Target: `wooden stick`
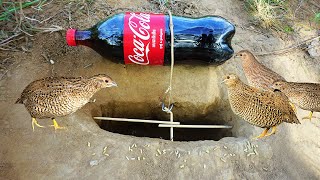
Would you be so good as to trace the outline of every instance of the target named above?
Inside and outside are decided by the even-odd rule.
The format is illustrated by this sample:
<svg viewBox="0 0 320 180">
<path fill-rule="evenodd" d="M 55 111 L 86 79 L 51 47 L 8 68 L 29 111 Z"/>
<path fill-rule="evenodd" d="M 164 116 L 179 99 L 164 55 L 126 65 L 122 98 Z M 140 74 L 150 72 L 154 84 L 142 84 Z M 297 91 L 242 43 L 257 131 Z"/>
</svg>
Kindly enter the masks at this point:
<svg viewBox="0 0 320 180">
<path fill-rule="evenodd" d="M 232 128 L 232 126 L 224 125 L 183 125 L 167 124 L 159 124 L 158 127 L 168 127 L 172 128 L 170 127 L 179 128 Z"/>
<path fill-rule="evenodd" d="M 179 122 L 173 122 L 167 121 L 151 120 L 135 119 L 119 118 L 103 117 L 94 117 L 94 119 L 101 120 L 119 121 L 126 122 L 134 122 L 147 123 L 164 124 L 173 124 L 178 125 L 181 123 Z"/>
</svg>

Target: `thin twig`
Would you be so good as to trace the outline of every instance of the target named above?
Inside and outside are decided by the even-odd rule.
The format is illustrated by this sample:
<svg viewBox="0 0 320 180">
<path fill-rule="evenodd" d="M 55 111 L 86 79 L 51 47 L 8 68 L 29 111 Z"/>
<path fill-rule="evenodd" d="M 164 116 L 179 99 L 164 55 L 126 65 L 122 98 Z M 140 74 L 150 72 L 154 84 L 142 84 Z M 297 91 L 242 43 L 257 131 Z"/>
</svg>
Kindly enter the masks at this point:
<svg viewBox="0 0 320 180">
<path fill-rule="evenodd" d="M 259 56 L 261 56 L 273 54 L 275 55 L 277 54 L 281 54 L 286 53 L 294 49 L 299 47 L 307 42 L 312 41 L 316 39 L 320 38 L 320 36 L 315 37 L 311 38 L 310 38 L 299 43 L 295 45 L 292 45 L 286 48 L 274 51 L 261 53 L 257 54 L 254 55 Z"/>
<path fill-rule="evenodd" d="M 0 42 L 0 46 L 1 46 L 8 41 L 22 34 L 20 33 L 16 33 L 18 34 L 15 34 L 4 40 Z"/>
<path fill-rule="evenodd" d="M 7 51 L 12 51 L 19 52 L 19 50 L 13 48 L 9 49 L 4 48 L 0 47 L 0 50 Z"/>
<path fill-rule="evenodd" d="M 49 33 L 60 31 L 64 29 L 60 26 L 54 25 L 50 26 L 52 27 L 42 28 L 38 27 L 40 28 L 33 28 L 37 30 L 42 30 L 42 32 L 51 32 Z"/>
<path fill-rule="evenodd" d="M 320 5 L 312 1 L 309 2 L 320 9 Z"/>
</svg>

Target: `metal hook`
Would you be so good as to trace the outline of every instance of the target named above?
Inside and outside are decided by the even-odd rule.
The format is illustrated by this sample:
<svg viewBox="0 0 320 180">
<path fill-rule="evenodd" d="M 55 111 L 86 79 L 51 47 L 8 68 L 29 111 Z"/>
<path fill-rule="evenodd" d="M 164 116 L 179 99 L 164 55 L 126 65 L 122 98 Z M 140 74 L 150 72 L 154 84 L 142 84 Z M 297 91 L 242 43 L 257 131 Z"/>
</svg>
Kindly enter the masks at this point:
<svg viewBox="0 0 320 180">
<path fill-rule="evenodd" d="M 162 111 L 169 112 L 171 111 L 174 105 L 174 103 L 171 103 L 168 108 L 164 106 L 166 105 L 164 104 L 166 103 L 162 102 Z"/>
</svg>

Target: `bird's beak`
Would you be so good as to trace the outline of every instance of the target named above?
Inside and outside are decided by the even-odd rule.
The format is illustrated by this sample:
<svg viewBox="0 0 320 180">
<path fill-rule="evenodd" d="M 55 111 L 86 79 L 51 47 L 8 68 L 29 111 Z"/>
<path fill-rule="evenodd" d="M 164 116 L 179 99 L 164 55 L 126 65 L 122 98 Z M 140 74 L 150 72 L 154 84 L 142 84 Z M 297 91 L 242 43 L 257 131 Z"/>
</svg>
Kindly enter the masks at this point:
<svg viewBox="0 0 320 180">
<path fill-rule="evenodd" d="M 117 87 L 117 83 L 113 81 L 112 81 L 108 83 L 107 82 L 107 87 L 113 87 L 113 86 Z"/>
</svg>

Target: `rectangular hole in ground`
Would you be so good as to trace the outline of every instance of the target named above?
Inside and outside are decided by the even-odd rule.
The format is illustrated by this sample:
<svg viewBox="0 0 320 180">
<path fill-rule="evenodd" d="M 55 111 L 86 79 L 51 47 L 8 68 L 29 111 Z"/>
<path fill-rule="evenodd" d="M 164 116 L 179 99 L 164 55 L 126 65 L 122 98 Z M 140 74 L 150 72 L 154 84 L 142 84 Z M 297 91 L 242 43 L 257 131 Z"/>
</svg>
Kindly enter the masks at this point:
<svg viewBox="0 0 320 180">
<path fill-rule="evenodd" d="M 109 121 L 101 121 L 100 126 L 101 128 L 110 132 L 117 133 L 125 135 L 130 135 L 140 137 L 144 137 L 157 138 L 169 140 L 170 134 L 170 128 L 162 128 L 158 127 L 158 124 L 142 123 L 127 122 Z M 231 129 L 217 129 L 209 128 L 211 129 L 197 128 L 193 129 L 189 128 L 174 128 L 174 140 L 179 141 L 187 141 L 210 140 L 219 140 L 225 137 L 233 137 Z M 202 125 L 209 125 L 213 123 L 209 121 L 203 121 L 201 122 L 197 121 L 197 124 Z M 193 124 L 195 123 L 189 122 L 183 122 L 183 124 Z M 220 123 L 222 126 L 226 124 Z M 214 125 L 219 125 L 218 123 Z M 180 120 L 175 120 L 178 121 Z"/>
</svg>

